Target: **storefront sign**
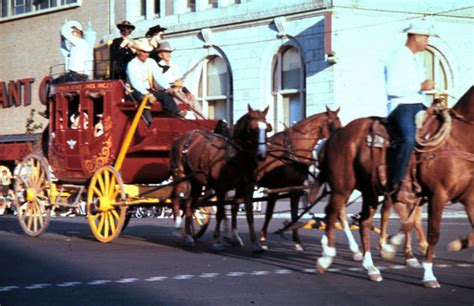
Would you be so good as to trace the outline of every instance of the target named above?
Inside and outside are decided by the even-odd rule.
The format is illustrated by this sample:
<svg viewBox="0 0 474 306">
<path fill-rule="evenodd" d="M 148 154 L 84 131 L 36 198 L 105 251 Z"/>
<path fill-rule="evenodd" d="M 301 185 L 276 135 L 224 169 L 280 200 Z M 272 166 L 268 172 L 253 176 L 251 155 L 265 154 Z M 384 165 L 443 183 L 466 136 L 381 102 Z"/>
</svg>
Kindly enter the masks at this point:
<svg viewBox="0 0 474 306">
<path fill-rule="evenodd" d="M 0 103 L 4 108 L 8 108 L 14 106 L 18 107 L 22 105 L 25 106 L 31 105 L 31 85 L 34 81 L 34 78 L 23 78 L 25 79 L 14 80 L 7 82 L 0 82 Z"/>
</svg>

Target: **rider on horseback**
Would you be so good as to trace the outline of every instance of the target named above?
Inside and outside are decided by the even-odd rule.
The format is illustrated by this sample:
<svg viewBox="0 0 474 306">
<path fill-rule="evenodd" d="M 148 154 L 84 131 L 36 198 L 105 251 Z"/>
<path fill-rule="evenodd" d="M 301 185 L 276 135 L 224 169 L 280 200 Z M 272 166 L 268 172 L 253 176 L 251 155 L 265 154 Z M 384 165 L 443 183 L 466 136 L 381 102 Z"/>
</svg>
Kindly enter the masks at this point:
<svg viewBox="0 0 474 306">
<path fill-rule="evenodd" d="M 416 53 L 424 51 L 428 44 L 428 40 L 429 36 L 437 36 L 434 32 L 432 27 L 424 22 L 410 25 L 405 31 L 407 34 L 407 40 L 404 47 L 391 54 L 385 65 L 385 74 L 386 88 L 388 100 L 389 121 L 394 127 L 399 137 L 399 141 L 389 174 L 389 190 L 394 192 L 394 202 L 410 203 L 413 202 L 413 198 L 412 184 L 409 173 L 407 171 L 409 165 L 410 157 L 415 145 L 416 130 L 415 119 L 416 113 L 426 108 L 423 104 L 425 99 L 423 91 L 434 89 L 435 83 L 425 78 L 425 73 L 422 62 L 416 57 Z"/>
</svg>

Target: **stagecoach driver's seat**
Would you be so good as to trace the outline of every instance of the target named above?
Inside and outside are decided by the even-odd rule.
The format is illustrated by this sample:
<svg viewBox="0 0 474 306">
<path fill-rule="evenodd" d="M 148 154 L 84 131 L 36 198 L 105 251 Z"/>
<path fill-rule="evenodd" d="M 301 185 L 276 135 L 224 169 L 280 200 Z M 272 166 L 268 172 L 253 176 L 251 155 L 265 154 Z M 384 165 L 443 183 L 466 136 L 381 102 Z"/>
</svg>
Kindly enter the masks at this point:
<svg viewBox="0 0 474 306">
<path fill-rule="evenodd" d="M 151 94 L 150 103 L 156 103 L 157 99 L 161 101 L 164 110 L 175 116 L 185 117 L 186 113 L 185 111 L 180 111 L 174 100 L 172 95 L 174 90 L 169 83 L 159 71 L 156 61 L 149 58 L 149 54 L 153 49 L 148 39 L 144 38 L 135 41 L 134 46 L 137 56 L 127 64 L 127 78 L 133 90 L 131 94 L 134 99 L 141 102 L 145 95 Z M 144 113 L 143 118 L 149 127 L 152 121 L 151 113 L 147 109 Z"/>
</svg>

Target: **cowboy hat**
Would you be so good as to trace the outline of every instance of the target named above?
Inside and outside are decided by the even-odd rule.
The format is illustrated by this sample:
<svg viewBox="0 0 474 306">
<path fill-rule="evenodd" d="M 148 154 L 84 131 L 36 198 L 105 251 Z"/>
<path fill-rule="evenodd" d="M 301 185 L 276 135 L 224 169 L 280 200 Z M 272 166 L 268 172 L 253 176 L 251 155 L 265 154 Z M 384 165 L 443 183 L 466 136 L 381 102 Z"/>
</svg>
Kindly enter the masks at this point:
<svg viewBox="0 0 474 306">
<path fill-rule="evenodd" d="M 119 30 L 126 29 L 130 29 L 132 32 L 135 28 L 135 26 L 128 21 L 127 20 L 123 20 L 122 22 L 116 25 Z"/>
<path fill-rule="evenodd" d="M 156 52 L 160 52 L 164 51 L 167 52 L 171 52 L 175 50 L 173 49 L 168 41 L 161 41 L 159 44 L 158 48 L 157 48 Z"/>
<path fill-rule="evenodd" d="M 74 28 L 82 32 L 83 32 L 83 29 L 81 23 L 77 21 L 73 20 L 66 22 L 67 27 L 72 28 Z"/>
<path fill-rule="evenodd" d="M 135 40 L 133 46 L 136 49 L 145 52 L 150 52 L 154 49 L 147 38 L 140 38 L 142 39 Z"/>
<path fill-rule="evenodd" d="M 147 37 L 151 37 L 160 32 L 164 32 L 167 28 L 164 28 L 159 25 L 155 25 L 157 26 L 150 27 L 146 33 L 145 36 Z"/>
<path fill-rule="evenodd" d="M 434 29 L 433 25 L 423 20 L 421 21 L 415 22 L 410 24 L 408 28 L 404 29 L 404 31 L 408 34 L 423 35 L 430 36 L 439 37 L 436 33 Z"/>
</svg>

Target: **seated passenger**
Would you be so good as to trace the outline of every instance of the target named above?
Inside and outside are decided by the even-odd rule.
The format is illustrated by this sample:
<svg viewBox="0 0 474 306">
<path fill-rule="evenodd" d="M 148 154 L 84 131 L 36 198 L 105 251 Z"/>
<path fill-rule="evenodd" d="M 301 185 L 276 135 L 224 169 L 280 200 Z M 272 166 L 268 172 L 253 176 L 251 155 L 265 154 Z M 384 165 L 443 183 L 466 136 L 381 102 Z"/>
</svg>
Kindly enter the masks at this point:
<svg viewBox="0 0 474 306">
<path fill-rule="evenodd" d="M 174 51 L 168 41 L 162 41 L 156 51 L 157 51 L 159 59 L 158 64 L 160 71 L 172 87 L 176 87 L 176 97 L 178 101 L 178 105 L 180 103 L 187 105 L 193 112 L 188 112 L 185 119 L 196 119 L 195 113 L 204 120 L 200 104 L 195 101 L 195 98 L 191 92 L 185 87 L 183 82 L 181 78 L 184 76 L 181 73 L 180 68 L 177 63 L 171 62 L 172 52 Z"/>
<path fill-rule="evenodd" d="M 150 103 L 154 103 L 158 100 L 162 102 L 162 105 L 165 110 L 174 115 L 184 117 L 187 112 L 180 111 L 173 98 L 174 90 L 159 71 L 156 61 L 149 58 L 149 54 L 153 49 L 148 40 L 145 38 L 135 42 L 134 46 L 137 56 L 127 65 L 127 74 L 129 82 L 133 90 L 132 95 L 135 100 L 142 101 L 145 95 L 151 94 Z M 150 126 L 152 121 L 151 114 L 147 108 L 143 114 L 143 118 L 148 126 Z"/>
<path fill-rule="evenodd" d="M 135 29 L 135 26 L 130 23 L 130 22 L 125 20 L 116 26 L 120 31 L 121 37 L 114 39 L 110 47 L 111 65 L 111 79 L 118 80 L 122 80 L 125 82 L 127 79 L 126 71 L 127 65 L 135 56 L 134 49 L 132 51 L 133 41 L 130 37 L 131 32 Z"/>
</svg>

